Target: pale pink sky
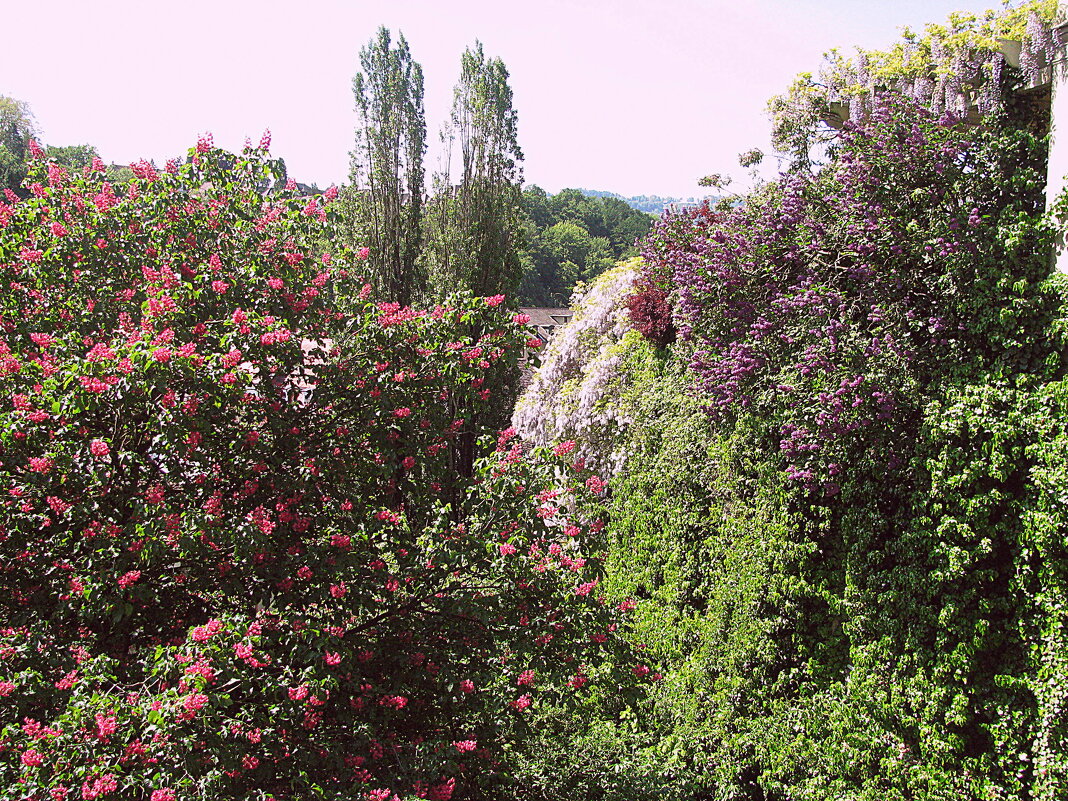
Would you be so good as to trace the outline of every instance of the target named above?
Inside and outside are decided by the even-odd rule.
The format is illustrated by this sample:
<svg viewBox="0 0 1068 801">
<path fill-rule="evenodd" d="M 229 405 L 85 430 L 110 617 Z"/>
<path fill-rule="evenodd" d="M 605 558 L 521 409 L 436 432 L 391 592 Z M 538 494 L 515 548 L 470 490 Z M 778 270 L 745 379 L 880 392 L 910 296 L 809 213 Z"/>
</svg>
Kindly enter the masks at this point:
<svg viewBox="0 0 1068 801">
<path fill-rule="evenodd" d="M 123 164 L 144 157 L 162 161 L 185 152 L 200 132 L 211 131 L 220 147 L 237 148 L 271 128 L 274 153 L 285 158 L 292 177 L 325 186 L 346 181 L 355 120 L 351 87 L 360 49 L 382 24 L 404 33 L 425 74 L 428 139 L 433 143 L 448 111 L 463 49 L 480 38 L 488 55 L 501 57 L 511 72 L 527 181 L 553 191 L 572 185 L 632 194 L 698 195 L 697 177 L 716 171 L 740 173 L 735 155 L 754 146 L 768 150 L 767 98 L 784 90 L 799 71 L 815 71 L 828 48 L 882 47 L 896 40 L 900 26 L 940 22 L 953 10 L 979 11 L 1000 4 L 995 0 L 545 0 L 530 3 L 478 0 L 335 0 L 299 2 L 272 0 L 16 0 L 3 9 L 4 41 L 0 49 L 0 93 L 29 102 L 49 144 L 95 144 L 105 159 Z"/>
</svg>

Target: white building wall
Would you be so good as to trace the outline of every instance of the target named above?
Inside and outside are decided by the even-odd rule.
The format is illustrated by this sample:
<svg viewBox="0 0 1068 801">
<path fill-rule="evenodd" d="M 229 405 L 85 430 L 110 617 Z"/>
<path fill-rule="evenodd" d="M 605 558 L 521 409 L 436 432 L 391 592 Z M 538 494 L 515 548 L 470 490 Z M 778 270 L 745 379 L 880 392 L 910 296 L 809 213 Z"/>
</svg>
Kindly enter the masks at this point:
<svg viewBox="0 0 1068 801">
<path fill-rule="evenodd" d="M 1068 35 L 1068 25 L 1062 25 L 1054 30 L 1054 38 L 1058 45 L 1051 72 L 1052 94 L 1050 121 L 1050 138 L 1046 193 L 1047 210 L 1064 191 L 1068 183 L 1068 63 L 1066 59 L 1068 51 L 1063 43 Z M 1062 233 L 1054 254 L 1056 271 L 1068 273 L 1068 248 Z M 1067 10 L 1062 2 L 1062 13 L 1068 18 Z M 1062 217 L 1061 223 L 1068 223 L 1068 217 Z"/>
</svg>

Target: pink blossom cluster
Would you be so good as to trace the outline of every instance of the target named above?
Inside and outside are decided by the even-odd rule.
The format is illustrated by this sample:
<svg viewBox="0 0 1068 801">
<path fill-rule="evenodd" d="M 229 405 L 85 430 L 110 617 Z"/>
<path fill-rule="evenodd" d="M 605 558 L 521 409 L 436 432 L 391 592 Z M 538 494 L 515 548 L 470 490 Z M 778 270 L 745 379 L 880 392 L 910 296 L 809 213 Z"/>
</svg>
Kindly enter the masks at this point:
<svg viewBox="0 0 1068 801">
<path fill-rule="evenodd" d="M 600 561 L 584 550 L 596 530 L 583 504 L 594 502 L 584 466 L 569 452 L 566 464 L 529 453 L 513 432 L 501 432 L 503 399 L 526 336 L 501 297 L 451 301 L 425 311 L 374 300 L 359 273 L 367 251 L 322 253 L 336 215 L 331 192 L 314 202 L 275 188 L 279 177 L 262 151 L 224 155 L 204 136 L 185 163 L 133 165 L 132 189 L 110 186 L 100 163 L 81 175 L 40 166 L 28 199 L 9 198 L 0 210 L 0 275 L 12 302 L 0 305 L 0 428 L 9 433 L 0 456 L 0 541 L 10 602 L 32 622 L 0 631 L 0 720 L 20 720 L 31 698 L 34 720 L 13 728 L 0 753 L 0 769 L 17 772 L 24 796 L 103 798 L 133 788 L 156 801 L 173 801 L 187 792 L 189 772 L 216 764 L 220 797 L 241 797 L 269 777 L 275 797 L 305 798 L 316 790 L 441 800 L 491 786 L 505 768 L 498 718 L 574 685 L 575 665 L 603 660 L 622 638 L 592 642 L 585 627 L 607 632 L 619 611 L 573 589 L 595 579 Z"/>
</svg>

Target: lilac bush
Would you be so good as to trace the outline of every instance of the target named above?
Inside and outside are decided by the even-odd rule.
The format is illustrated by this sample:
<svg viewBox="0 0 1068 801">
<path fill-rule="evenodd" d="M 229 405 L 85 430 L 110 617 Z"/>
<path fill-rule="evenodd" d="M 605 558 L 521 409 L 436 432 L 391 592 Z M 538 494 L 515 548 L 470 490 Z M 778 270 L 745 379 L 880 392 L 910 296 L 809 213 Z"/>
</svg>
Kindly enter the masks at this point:
<svg viewBox="0 0 1068 801">
<path fill-rule="evenodd" d="M 936 117 L 913 101 L 901 97 L 881 99 L 864 124 L 847 126 L 838 143 L 833 166 L 816 175 L 791 175 L 718 218 L 697 214 L 663 220 L 645 245 L 644 256 L 652 265 L 671 265 L 678 290 L 678 325 L 690 344 L 696 385 L 712 418 L 726 423 L 744 412 L 772 421 L 787 475 L 807 488 L 831 497 L 838 492 L 849 452 L 859 446 L 879 469 L 893 471 L 901 465 L 901 450 L 892 433 L 910 429 L 920 412 L 914 400 L 928 381 L 982 358 L 984 338 L 1016 312 L 1008 310 L 995 316 L 975 298 L 975 282 L 992 292 L 1005 285 L 1006 257 L 1034 245 L 989 236 L 1000 199 L 988 153 L 972 144 L 959 116 Z"/>
</svg>

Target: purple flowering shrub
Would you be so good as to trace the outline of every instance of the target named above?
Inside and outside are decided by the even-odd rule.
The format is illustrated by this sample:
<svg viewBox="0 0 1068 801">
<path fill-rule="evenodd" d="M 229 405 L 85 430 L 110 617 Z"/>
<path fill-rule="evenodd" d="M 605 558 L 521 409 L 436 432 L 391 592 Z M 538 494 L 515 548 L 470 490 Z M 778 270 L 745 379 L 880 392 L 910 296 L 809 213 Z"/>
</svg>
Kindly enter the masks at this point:
<svg viewBox="0 0 1068 801">
<path fill-rule="evenodd" d="M 1030 253 L 1043 243 L 992 235 L 992 227 L 1008 224 L 1016 210 L 997 183 L 1012 178 L 1001 174 L 988 150 L 972 143 L 970 130 L 951 117 L 937 119 L 908 99 L 887 98 L 863 125 L 846 126 L 831 166 L 816 175 L 790 175 L 718 218 L 699 212 L 662 221 L 644 245 L 648 263 L 672 268 L 679 295 L 678 325 L 692 348 L 691 367 L 710 416 L 724 424 L 743 414 L 772 421 L 784 468 L 792 481 L 830 497 L 838 493 L 845 467 L 863 452 L 877 470 L 895 471 L 904 461 L 903 433 L 915 428 L 925 387 L 952 372 L 980 365 L 994 353 L 989 340 L 1022 315 L 1034 313 L 1025 301 L 991 312 L 988 295 L 1003 291 L 1024 275 L 1012 277 L 1013 252 Z"/>
</svg>

